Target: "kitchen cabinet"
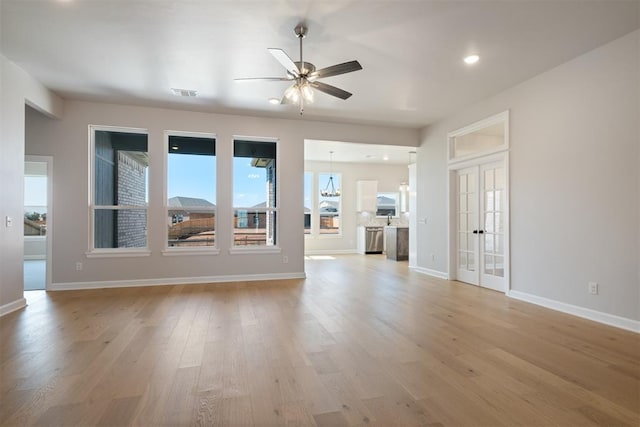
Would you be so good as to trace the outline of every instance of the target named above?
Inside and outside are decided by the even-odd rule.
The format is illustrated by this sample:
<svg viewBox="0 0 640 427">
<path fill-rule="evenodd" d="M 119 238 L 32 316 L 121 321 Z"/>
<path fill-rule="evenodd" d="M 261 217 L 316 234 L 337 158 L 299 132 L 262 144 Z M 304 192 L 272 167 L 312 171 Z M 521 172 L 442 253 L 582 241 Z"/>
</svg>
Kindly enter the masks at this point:
<svg viewBox="0 0 640 427">
<path fill-rule="evenodd" d="M 372 180 L 361 180 L 356 182 L 357 212 L 376 212 L 377 208 L 377 193 L 378 181 Z"/>
</svg>

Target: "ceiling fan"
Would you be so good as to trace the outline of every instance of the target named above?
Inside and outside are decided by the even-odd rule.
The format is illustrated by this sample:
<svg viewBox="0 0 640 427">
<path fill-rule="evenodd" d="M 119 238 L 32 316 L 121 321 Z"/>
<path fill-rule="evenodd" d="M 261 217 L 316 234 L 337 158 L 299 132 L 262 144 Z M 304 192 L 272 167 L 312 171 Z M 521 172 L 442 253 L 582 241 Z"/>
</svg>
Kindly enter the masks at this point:
<svg viewBox="0 0 640 427">
<path fill-rule="evenodd" d="M 317 70 L 314 64 L 303 61 L 303 44 L 302 39 L 307 35 L 308 29 L 302 23 L 295 27 L 294 31 L 299 40 L 300 60 L 295 62 L 280 48 L 268 48 L 268 51 L 286 68 L 286 77 L 237 78 L 236 81 L 249 81 L 253 80 L 272 81 L 290 81 L 294 83 L 285 91 L 280 104 L 299 104 L 301 116 L 304 110 L 304 104 L 313 102 L 314 96 L 313 88 L 330 95 L 345 100 L 353 94 L 331 85 L 318 81 L 319 79 L 361 70 L 363 68 L 358 61 L 351 61 L 327 67 Z"/>
</svg>

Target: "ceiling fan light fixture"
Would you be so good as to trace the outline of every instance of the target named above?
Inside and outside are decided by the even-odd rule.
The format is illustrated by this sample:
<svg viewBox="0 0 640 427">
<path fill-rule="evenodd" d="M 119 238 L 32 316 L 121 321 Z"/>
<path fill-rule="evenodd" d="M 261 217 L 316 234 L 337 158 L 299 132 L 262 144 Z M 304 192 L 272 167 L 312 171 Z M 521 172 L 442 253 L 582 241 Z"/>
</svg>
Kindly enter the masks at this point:
<svg viewBox="0 0 640 427">
<path fill-rule="evenodd" d="M 299 101 L 300 97 L 300 92 L 298 88 L 298 84 L 297 83 L 287 88 L 287 89 L 284 94 L 284 97 L 291 101 L 291 102 L 296 103 Z"/>
<path fill-rule="evenodd" d="M 314 93 L 311 87 L 308 82 L 306 82 L 300 86 L 300 90 L 302 97 L 305 101 L 305 102 L 310 103 L 314 101 Z"/>
</svg>

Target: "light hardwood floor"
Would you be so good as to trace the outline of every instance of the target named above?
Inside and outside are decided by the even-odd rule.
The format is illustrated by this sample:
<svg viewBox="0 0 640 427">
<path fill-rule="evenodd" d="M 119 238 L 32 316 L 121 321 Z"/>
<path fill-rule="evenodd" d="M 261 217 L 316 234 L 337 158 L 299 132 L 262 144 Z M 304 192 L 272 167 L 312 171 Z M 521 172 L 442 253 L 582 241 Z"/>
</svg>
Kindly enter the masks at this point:
<svg viewBox="0 0 640 427">
<path fill-rule="evenodd" d="M 190 285 L 30 294 L 28 308 L 0 319 L 0 425 L 320 425 L 545 426 L 640 425 L 640 336 L 507 298 L 500 293 L 408 272 L 406 262 L 392 262 L 380 256 L 352 256 L 307 261 L 307 280 L 219 285 Z"/>
</svg>

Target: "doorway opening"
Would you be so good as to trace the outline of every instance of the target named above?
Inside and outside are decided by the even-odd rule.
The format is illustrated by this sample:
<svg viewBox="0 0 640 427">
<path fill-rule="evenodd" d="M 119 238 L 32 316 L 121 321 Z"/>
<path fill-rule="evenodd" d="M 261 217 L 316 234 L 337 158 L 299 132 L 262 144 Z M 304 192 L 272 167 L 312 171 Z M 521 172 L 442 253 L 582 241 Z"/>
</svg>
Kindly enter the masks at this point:
<svg viewBox="0 0 640 427">
<path fill-rule="evenodd" d="M 24 274 L 24 291 L 47 290 L 51 282 L 51 270 L 50 266 L 51 254 L 51 240 L 50 236 L 52 219 L 51 211 L 52 189 L 52 158 L 44 156 L 25 156 L 24 183 L 24 254 L 23 258 Z"/>
</svg>

